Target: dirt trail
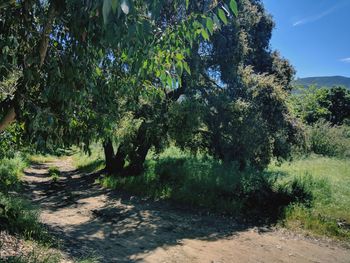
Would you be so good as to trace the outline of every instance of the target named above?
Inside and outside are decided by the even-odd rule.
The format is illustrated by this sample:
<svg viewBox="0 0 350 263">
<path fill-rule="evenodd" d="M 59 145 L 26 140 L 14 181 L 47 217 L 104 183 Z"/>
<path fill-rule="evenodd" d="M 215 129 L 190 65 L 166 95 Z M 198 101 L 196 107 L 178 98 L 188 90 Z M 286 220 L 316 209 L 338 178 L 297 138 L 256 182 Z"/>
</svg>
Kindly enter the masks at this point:
<svg viewBox="0 0 350 263">
<path fill-rule="evenodd" d="M 55 234 L 63 240 L 63 250 L 67 258 L 89 256 L 93 255 L 99 258 L 99 262 L 214 262 L 335 262 L 350 263 L 350 250 L 324 241 L 309 240 L 301 237 L 288 235 L 278 231 L 261 228 L 252 228 L 236 224 L 230 220 L 208 216 L 201 216 L 179 208 L 164 202 L 152 202 L 128 195 L 124 193 L 119 193 L 101 188 L 94 182 L 98 175 L 82 175 L 73 169 L 69 158 L 46 164 L 34 165 L 26 171 L 25 177 L 29 198 L 40 205 L 42 210 L 41 219 Z M 50 181 L 47 170 L 49 166 L 57 166 L 62 172 L 59 182 L 55 184 Z"/>
</svg>

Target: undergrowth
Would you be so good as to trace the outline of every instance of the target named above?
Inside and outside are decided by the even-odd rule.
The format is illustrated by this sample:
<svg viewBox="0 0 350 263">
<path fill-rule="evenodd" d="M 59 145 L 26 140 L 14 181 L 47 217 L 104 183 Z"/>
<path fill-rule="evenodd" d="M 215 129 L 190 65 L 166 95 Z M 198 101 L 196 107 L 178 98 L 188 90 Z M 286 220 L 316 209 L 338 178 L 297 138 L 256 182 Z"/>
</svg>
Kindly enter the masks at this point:
<svg viewBox="0 0 350 263">
<path fill-rule="evenodd" d="M 270 171 L 285 174 L 279 180 L 278 184 L 283 184 L 292 180 L 296 180 L 304 184 L 306 189 L 312 194 L 312 201 L 308 207 L 304 204 L 296 203 L 288 207 L 285 211 L 284 217 L 282 224 L 290 229 L 299 230 L 315 235 L 332 237 L 337 239 L 350 240 L 350 159 L 342 159 L 330 158 L 313 155 L 307 158 L 294 161 L 290 163 L 285 163 L 280 166 L 271 165 Z"/>
<path fill-rule="evenodd" d="M 249 169 L 244 172 L 240 172 L 236 164 L 229 164 L 225 165 L 220 162 L 208 157 L 202 156 L 194 157 L 175 148 L 171 147 L 158 156 L 154 155 L 149 157 L 146 164 L 147 166 L 145 173 L 140 176 L 133 176 L 120 178 L 111 176 L 100 179 L 101 184 L 106 187 L 116 189 L 123 189 L 141 195 L 157 199 L 170 199 L 191 206 L 197 206 L 207 208 L 220 213 L 224 213 L 233 215 L 237 217 L 251 218 L 251 220 L 267 221 L 276 220 L 281 213 L 284 207 L 293 202 L 301 202 L 306 203 L 310 201 L 311 196 L 302 185 L 297 182 L 291 183 L 282 187 L 276 184 L 279 174 L 269 171 L 263 172 L 259 172 Z"/>
</svg>

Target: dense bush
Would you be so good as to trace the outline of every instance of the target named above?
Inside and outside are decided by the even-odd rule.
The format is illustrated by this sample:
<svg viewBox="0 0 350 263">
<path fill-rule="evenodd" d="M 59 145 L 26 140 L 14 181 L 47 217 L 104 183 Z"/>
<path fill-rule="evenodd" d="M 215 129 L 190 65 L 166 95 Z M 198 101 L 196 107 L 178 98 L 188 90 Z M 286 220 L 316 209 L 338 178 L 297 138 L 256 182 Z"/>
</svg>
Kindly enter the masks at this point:
<svg viewBox="0 0 350 263">
<path fill-rule="evenodd" d="M 21 157 L 17 155 L 15 158 L 9 159 L 0 159 L 0 192 L 6 193 L 12 190 L 14 190 L 18 189 L 19 185 L 19 179 L 21 175 L 23 169 L 25 168 L 26 164 Z"/>
<path fill-rule="evenodd" d="M 290 98 L 291 105 L 296 115 L 306 123 L 311 124 L 315 123 L 321 120 L 329 121 L 333 125 L 340 125 L 349 121 L 350 119 L 350 91 L 343 87 L 334 87 L 330 89 L 325 87 L 323 88 L 319 88 L 315 86 L 311 86 L 306 88 L 302 87 L 297 88 Z"/>
<path fill-rule="evenodd" d="M 0 228 L 3 230 L 7 230 L 11 233 L 18 233 L 25 238 L 30 239 L 37 239 L 42 240 L 47 238 L 46 232 L 44 231 L 43 226 L 39 223 L 38 216 L 38 210 L 34 207 L 27 201 L 21 198 L 12 196 L 13 195 L 7 195 L 0 193 Z"/>
<path fill-rule="evenodd" d="M 344 158 L 345 157 L 350 157 L 350 127 L 346 125 L 338 126 L 333 126 L 329 123 L 324 121 L 320 121 L 307 128 L 307 142 L 309 150 L 317 154 L 321 154 L 327 156 Z"/>
</svg>

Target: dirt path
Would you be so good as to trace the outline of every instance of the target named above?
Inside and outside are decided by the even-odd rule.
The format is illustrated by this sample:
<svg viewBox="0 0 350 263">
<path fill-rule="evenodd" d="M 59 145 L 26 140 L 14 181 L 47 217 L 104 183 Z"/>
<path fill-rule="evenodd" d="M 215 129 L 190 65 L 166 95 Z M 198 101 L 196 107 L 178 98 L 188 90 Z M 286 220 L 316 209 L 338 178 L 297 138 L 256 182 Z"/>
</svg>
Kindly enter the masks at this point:
<svg viewBox="0 0 350 263">
<path fill-rule="evenodd" d="M 95 184 L 95 180 L 98 175 L 86 175 L 80 174 L 74 170 L 69 159 L 43 165 L 34 165 L 26 171 L 25 177 L 29 197 L 41 206 L 42 211 L 41 216 L 42 220 L 64 243 L 63 250 L 67 257 L 80 257 L 94 255 L 102 262 L 222 262 L 337 262 L 350 263 L 350 250 L 328 243 L 288 235 L 278 231 L 259 228 L 251 228 L 237 224 L 227 219 L 219 219 L 212 216 L 202 216 L 182 210 L 164 202 L 152 202 L 134 197 L 126 194 L 113 192 L 102 188 Z M 63 173 L 58 183 L 53 184 L 48 176 L 47 170 L 49 166 L 58 166 Z"/>
</svg>

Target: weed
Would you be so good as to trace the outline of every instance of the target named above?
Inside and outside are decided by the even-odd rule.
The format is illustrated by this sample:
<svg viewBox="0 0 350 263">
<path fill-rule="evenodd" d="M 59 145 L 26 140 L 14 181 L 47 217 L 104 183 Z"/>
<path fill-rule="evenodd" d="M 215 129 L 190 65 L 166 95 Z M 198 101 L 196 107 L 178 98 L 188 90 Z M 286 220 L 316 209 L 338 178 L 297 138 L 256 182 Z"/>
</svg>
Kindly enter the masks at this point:
<svg viewBox="0 0 350 263">
<path fill-rule="evenodd" d="M 49 175 L 53 183 L 59 182 L 58 181 L 60 177 L 61 173 L 58 167 L 50 167 L 48 170 Z"/>
</svg>

